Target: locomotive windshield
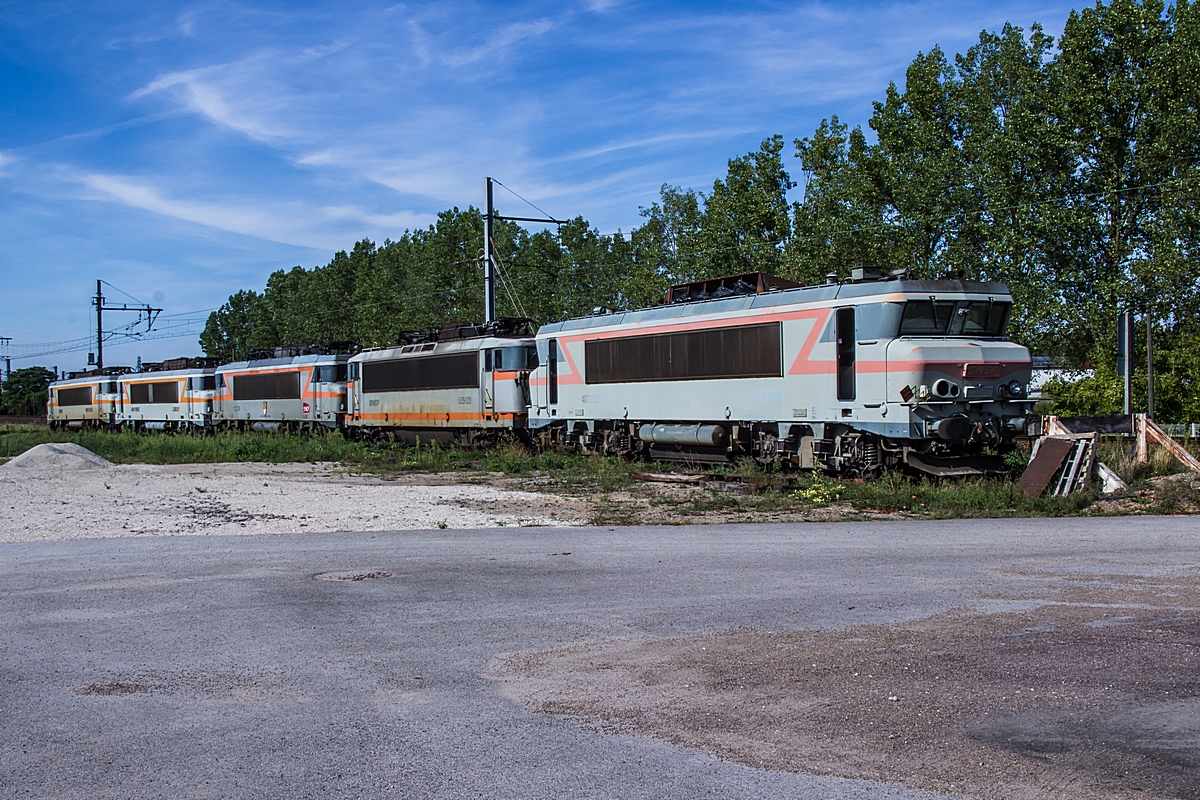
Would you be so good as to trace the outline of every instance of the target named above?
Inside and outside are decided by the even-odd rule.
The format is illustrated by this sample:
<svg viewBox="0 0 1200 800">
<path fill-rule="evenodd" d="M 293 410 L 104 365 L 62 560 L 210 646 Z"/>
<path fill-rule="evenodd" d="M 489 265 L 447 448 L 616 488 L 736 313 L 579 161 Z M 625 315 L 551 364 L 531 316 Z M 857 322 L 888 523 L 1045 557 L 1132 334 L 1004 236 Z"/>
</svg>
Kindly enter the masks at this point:
<svg viewBox="0 0 1200 800">
<path fill-rule="evenodd" d="M 498 348 L 484 353 L 484 371 L 497 370 L 535 370 L 539 364 L 536 347 L 523 345 Z"/>
<path fill-rule="evenodd" d="M 899 331 L 900 336 L 976 336 L 997 337 L 1003 335 L 1012 303 L 987 301 L 923 301 L 908 301 L 905 305 Z"/>
<path fill-rule="evenodd" d="M 314 367 L 311 380 L 311 383 L 325 383 L 346 382 L 348 375 L 347 364 L 332 364 Z"/>
</svg>

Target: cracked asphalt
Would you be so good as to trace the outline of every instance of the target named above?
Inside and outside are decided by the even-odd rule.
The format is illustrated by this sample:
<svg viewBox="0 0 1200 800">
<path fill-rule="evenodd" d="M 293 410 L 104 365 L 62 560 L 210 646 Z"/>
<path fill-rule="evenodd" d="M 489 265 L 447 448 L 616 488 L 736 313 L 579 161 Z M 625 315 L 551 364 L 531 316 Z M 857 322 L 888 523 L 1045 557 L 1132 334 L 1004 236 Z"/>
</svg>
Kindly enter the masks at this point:
<svg viewBox="0 0 1200 800">
<path fill-rule="evenodd" d="M 607 732 L 586 720 L 531 710 L 511 697 L 493 670 L 515 654 L 631 638 L 648 641 L 731 631 L 831 631 L 869 626 L 903 626 L 950 612 L 992 614 L 1026 611 L 1045 603 L 1029 590 L 1065 573 L 1119 573 L 1150 578 L 1200 570 L 1200 525 L 1196 519 L 1145 517 L 609 528 L 542 528 L 104 539 L 0 544 L 0 797 L 174 798 L 279 797 L 530 798 L 910 798 L 931 796 L 893 783 L 752 767 L 637 732 Z M 329 575 L 381 574 L 359 580 L 315 580 Z M 1197 614 L 1191 606 L 1177 606 L 1174 614 Z"/>
</svg>

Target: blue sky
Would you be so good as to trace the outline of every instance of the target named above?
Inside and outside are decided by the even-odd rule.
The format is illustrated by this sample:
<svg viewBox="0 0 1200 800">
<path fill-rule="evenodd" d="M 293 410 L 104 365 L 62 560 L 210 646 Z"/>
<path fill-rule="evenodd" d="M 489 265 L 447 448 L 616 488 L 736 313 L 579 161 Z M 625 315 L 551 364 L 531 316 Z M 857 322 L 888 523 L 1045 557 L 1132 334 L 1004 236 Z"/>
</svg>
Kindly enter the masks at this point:
<svg viewBox="0 0 1200 800">
<path fill-rule="evenodd" d="M 180 319 L 199 318 L 239 288 L 260 288 L 274 269 L 318 265 L 365 236 L 380 241 L 433 221 L 438 210 L 481 203 L 483 176 L 491 174 L 556 217 L 582 215 L 604 232 L 632 229 L 663 183 L 704 189 L 724 174 L 726 159 L 753 149 L 771 133 L 803 137 L 831 113 L 857 125 L 917 53 L 938 45 L 952 54 L 967 49 L 982 30 L 1038 22 L 1057 37 L 1072 5 L 1053 2 L 993 2 L 622 3 L 608 0 L 487 4 L 446 0 L 432 3 L 4 3 L 0 12 L 0 332 L 18 346 L 88 336 L 95 321 L 88 302 L 98 277 Z M 194 336 L 106 345 L 107 364 L 199 352 Z M 82 368 L 88 347 L 16 363 Z M 500 210 L 518 211 L 518 204 L 498 191 Z"/>
</svg>

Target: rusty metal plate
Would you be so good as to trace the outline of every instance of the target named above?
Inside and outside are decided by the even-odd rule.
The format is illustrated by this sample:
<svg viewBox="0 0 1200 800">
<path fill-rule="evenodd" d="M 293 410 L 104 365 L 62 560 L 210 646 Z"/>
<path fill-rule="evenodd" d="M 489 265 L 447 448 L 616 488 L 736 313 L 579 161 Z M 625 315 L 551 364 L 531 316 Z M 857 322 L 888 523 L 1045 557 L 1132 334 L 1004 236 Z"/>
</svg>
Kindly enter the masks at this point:
<svg viewBox="0 0 1200 800">
<path fill-rule="evenodd" d="M 1075 445 L 1075 440 L 1067 438 L 1048 437 L 1043 439 L 1036 455 L 1031 461 L 1016 484 L 1016 489 L 1031 497 L 1037 497 L 1044 493 L 1049 484 Z"/>
</svg>

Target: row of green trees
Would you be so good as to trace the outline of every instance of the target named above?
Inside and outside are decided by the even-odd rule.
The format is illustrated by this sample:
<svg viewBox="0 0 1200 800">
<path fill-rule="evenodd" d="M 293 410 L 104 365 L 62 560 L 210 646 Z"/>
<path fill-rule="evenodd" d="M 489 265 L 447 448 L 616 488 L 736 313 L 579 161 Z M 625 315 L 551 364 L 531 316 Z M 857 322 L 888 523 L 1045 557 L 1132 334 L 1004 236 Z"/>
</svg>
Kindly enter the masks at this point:
<svg viewBox="0 0 1200 800">
<path fill-rule="evenodd" d="M 47 390 L 55 376 L 54 372 L 43 367 L 35 366 L 11 371 L 0 385 L 0 414 L 24 416 L 44 416 L 46 412 Z"/>
<path fill-rule="evenodd" d="M 586 313 L 598 306 L 630 309 L 660 301 L 670 283 L 757 269 L 810 284 L 860 265 L 912 269 L 917 276 L 1005 281 L 1018 299 L 1010 334 L 1038 354 L 1098 369 L 1092 384 L 1059 393 L 1061 401 L 1094 413 L 1120 410 L 1114 366 L 1116 315 L 1128 307 L 1154 327 L 1160 417 L 1200 419 L 1200 27 L 1200 10 L 1187 0 L 1169 8 L 1156 0 L 1115 0 L 1072 13 L 1057 43 L 1038 26 L 981 33 L 978 44 L 951 60 L 937 47 L 910 63 L 903 89 L 891 84 L 863 130 L 831 116 L 789 150 L 782 135 L 770 137 L 756 151 L 729 161 L 727 174 L 706 192 L 663 185 L 658 202 L 642 210 L 643 223 L 628 233 L 601 234 L 580 217 L 554 231 L 530 233 L 510 222 L 497 226 L 496 246 L 502 264 L 501 313 L 545 322 Z M 396 332 L 482 318 L 481 265 L 483 219 L 476 208 L 442 212 L 436 224 L 378 245 L 364 240 L 323 267 L 275 272 L 262 292 L 240 291 L 212 316 L 200 341 L 208 354 L 229 359 L 282 344 L 349 339 L 371 346 L 392 343 Z M 799 181 L 801 200 L 787 199 Z"/>
</svg>

